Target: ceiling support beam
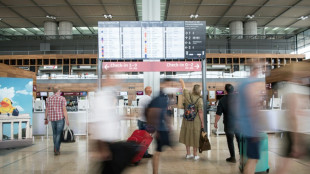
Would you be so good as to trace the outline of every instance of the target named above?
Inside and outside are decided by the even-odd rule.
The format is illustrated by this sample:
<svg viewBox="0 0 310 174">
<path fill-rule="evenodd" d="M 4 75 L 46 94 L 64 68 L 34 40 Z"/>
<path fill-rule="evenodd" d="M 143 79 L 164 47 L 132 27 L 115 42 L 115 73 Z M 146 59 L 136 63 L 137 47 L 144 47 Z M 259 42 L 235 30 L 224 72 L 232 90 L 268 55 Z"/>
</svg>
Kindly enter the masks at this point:
<svg viewBox="0 0 310 174">
<path fill-rule="evenodd" d="M 108 14 L 108 12 L 106 8 L 105 7 L 104 2 L 103 4 L 102 0 L 98 0 L 100 3 L 103 9 L 105 14 Z M 111 21 L 111 18 L 108 18 L 109 21 Z M 102 15 L 103 15 L 103 14 L 102 13 Z"/>
<path fill-rule="evenodd" d="M 76 11 L 71 5 L 68 1 L 69 0 L 64 0 L 69 7 L 75 14 L 80 20 L 80 22 L 81 20 L 83 24 L 89 29 L 92 34 L 96 33 L 87 25 L 87 24 Z"/>
<path fill-rule="evenodd" d="M 217 26 L 222 19 L 232 7 L 236 2 L 238 0 L 234 0 L 230 5 L 225 11 L 222 16 L 218 19 L 214 26 Z"/>
<path fill-rule="evenodd" d="M 135 11 L 136 21 L 139 21 L 138 11 L 137 8 L 137 4 L 136 0 L 133 0 L 134 9 Z M 171 0 L 167 0 L 169 1 Z"/>
<path fill-rule="evenodd" d="M 201 6 L 201 5 L 203 1 L 204 0 L 200 0 L 200 1 L 195 11 L 194 15 L 198 14 L 198 11 Z M 190 20 L 193 21 L 195 19 L 193 18 Z"/>
<path fill-rule="evenodd" d="M 84 34 L 78 27 L 74 26 L 74 27 L 80 34 L 84 35 Z"/>
<path fill-rule="evenodd" d="M 170 5 L 170 0 L 168 0 L 166 1 L 166 5 L 165 12 L 164 21 L 167 21 L 168 13 Z"/>
<path fill-rule="evenodd" d="M 275 20 L 289 10 L 293 7 L 297 5 L 299 3 L 303 1 L 304 0 L 299 0 L 296 2 L 291 6 L 285 10 L 283 11 L 278 15 L 264 25 L 265 26 L 266 26 Z"/>
<path fill-rule="evenodd" d="M 12 8 L 7 6 L 6 4 L 0 1 L 0 4 L 7 8 L 14 13 L 26 21 L 39 29 L 39 27 L 31 21 L 22 15 Z M 41 31 L 43 32 L 42 29 Z"/>
<path fill-rule="evenodd" d="M 248 15 L 254 15 L 263 7 L 271 0 L 265 0 L 265 2 L 256 9 L 255 8 L 255 12 L 254 10 L 251 14 Z M 245 20 L 245 22 L 249 20 L 249 18 Z"/>
<path fill-rule="evenodd" d="M 300 20 L 295 21 L 290 24 L 285 27 L 288 28 L 300 21 L 302 19 L 298 19 Z M 310 16 L 310 14 L 306 14 L 308 15 L 304 15 L 306 16 Z M 309 20 L 309 19 L 308 18 L 308 20 Z"/>
</svg>

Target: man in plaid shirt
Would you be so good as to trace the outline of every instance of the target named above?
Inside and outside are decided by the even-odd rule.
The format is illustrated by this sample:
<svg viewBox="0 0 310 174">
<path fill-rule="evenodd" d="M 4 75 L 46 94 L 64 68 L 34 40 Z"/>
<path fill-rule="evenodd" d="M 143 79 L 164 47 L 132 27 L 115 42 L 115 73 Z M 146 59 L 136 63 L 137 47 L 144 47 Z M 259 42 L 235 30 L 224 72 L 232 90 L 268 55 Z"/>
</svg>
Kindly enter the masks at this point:
<svg viewBox="0 0 310 174">
<path fill-rule="evenodd" d="M 66 100 L 64 97 L 60 96 L 61 91 L 57 88 L 53 88 L 54 95 L 51 96 L 47 98 L 46 102 L 45 121 L 46 126 L 50 120 L 51 122 L 53 132 L 54 152 L 55 155 L 60 155 L 61 134 L 63 132 L 65 120 L 66 120 L 67 127 L 68 125 L 69 127 L 68 114 L 67 116 L 66 104 Z"/>
</svg>

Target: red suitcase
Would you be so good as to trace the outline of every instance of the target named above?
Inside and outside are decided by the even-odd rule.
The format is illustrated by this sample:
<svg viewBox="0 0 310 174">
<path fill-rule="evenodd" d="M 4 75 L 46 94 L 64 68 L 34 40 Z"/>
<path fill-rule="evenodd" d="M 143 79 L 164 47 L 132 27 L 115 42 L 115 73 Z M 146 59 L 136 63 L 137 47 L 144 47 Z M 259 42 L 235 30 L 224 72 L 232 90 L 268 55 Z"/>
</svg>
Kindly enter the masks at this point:
<svg viewBox="0 0 310 174">
<path fill-rule="evenodd" d="M 134 142 L 140 145 L 139 151 L 135 157 L 133 158 L 132 163 L 136 165 L 137 165 L 142 158 L 143 158 L 144 154 L 148 148 L 151 143 L 153 139 L 153 138 L 147 131 L 143 130 L 135 130 L 132 134 L 128 139 L 127 142 Z"/>
</svg>

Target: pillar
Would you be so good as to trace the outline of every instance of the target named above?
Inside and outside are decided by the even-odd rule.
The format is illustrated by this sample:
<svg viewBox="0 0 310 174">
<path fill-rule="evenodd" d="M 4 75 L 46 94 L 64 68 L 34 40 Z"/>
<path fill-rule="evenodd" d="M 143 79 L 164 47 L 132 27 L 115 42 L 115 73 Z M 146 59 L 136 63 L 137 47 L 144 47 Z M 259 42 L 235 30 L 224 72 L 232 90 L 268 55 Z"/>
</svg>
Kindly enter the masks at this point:
<svg viewBox="0 0 310 174">
<path fill-rule="evenodd" d="M 230 30 L 230 34 L 233 35 L 243 35 L 243 25 L 242 21 L 233 21 L 231 22 L 230 22 L 229 26 Z M 243 37 L 241 36 L 237 37 L 241 39 Z"/>
<path fill-rule="evenodd" d="M 257 22 L 255 21 L 247 21 L 244 25 L 245 33 L 243 34 L 248 35 L 257 35 Z"/>
<path fill-rule="evenodd" d="M 30 132 L 30 121 L 27 121 L 26 128 L 26 138 L 32 138 L 28 136 L 31 134 L 29 134 Z"/>
<path fill-rule="evenodd" d="M 12 120 L 11 125 L 11 140 L 15 139 L 14 138 L 14 122 Z"/>
<path fill-rule="evenodd" d="M 59 34 L 61 37 L 59 38 L 66 39 L 72 39 L 72 29 L 73 25 L 72 22 L 68 21 L 61 21 L 59 24 Z"/>
<path fill-rule="evenodd" d="M 22 121 L 19 121 L 18 135 L 18 139 L 22 139 Z"/>
<path fill-rule="evenodd" d="M 57 35 L 57 23 L 53 21 L 48 21 L 44 22 L 44 35 Z"/>
<path fill-rule="evenodd" d="M 0 141 L 2 141 L 3 135 L 3 131 L 1 130 L 3 130 L 2 126 L 3 122 L 0 121 Z"/>
<path fill-rule="evenodd" d="M 160 1 L 148 0 L 143 0 L 142 3 L 142 21 L 160 21 Z M 152 98 L 159 95 L 160 87 L 160 72 L 144 72 L 144 88 L 147 86 L 151 86 L 153 91 L 152 96 Z M 148 60 L 143 60 L 146 61 L 150 61 Z"/>
</svg>

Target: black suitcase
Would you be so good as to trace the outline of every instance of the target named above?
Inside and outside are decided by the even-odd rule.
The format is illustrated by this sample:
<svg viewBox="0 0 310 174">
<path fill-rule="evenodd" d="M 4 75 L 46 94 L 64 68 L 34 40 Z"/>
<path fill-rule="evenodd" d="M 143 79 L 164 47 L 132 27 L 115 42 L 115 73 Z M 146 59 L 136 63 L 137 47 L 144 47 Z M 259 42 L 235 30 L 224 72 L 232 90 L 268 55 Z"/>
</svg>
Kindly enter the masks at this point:
<svg viewBox="0 0 310 174">
<path fill-rule="evenodd" d="M 75 136 L 73 130 L 72 130 L 68 127 L 64 129 L 61 135 L 61 142 L 70 143 L 75 142 Z"/>
</svg>

